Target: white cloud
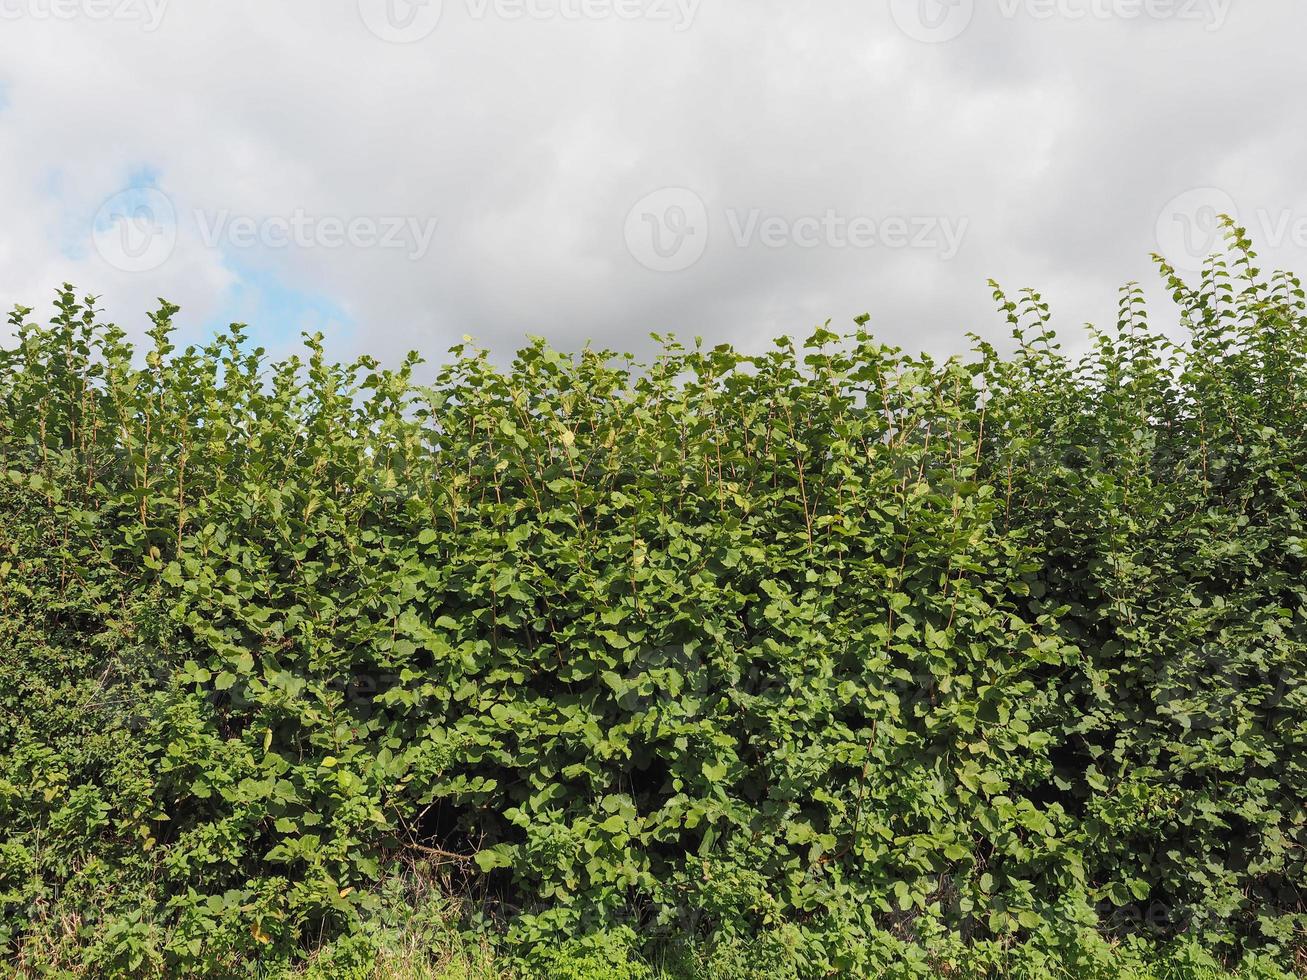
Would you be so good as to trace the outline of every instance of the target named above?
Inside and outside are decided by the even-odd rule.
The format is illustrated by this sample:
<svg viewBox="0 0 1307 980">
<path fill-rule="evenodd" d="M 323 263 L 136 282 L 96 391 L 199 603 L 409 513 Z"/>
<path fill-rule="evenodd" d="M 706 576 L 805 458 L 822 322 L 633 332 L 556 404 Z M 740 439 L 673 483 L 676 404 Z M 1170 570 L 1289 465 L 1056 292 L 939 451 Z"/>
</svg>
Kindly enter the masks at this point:
<svg viewBox="0 0 1307 980">
<path fill-rule="evenodd" d="M 0 0 L 0 303 L 43 304 L 62 280 L 101 294 L 112 318 L 137 326 L 156 295 L 178 301 L 193 325 L 240 307 L 231 294 L 254 269 L 351 317 L 337 344 L 390 356 L 414 346 L 433 359 L 465 332 L 504 352 L 532 332 L 568 347 L 589 338 L 609 346 L 642 348 L 651 329 L 755 346 L 830 318 L 843 325 L 865 309 L 887 342 L 957 351 L 969 329 L 1001 337 L 985 279 L 1041 287 L 1063 326 L 1111 319 L 1120 283 L 1153 277 L 1148 258 L 1168 203 L 1191 188 L 1217 187 L 1275 241 L 1261 241 L 1268 264 L 1307 269 L 1307 245 L 1292 231 L 1307 214 L 1302 168 L 1307 139 L 1294 105 L 1307 73 L 1297 49 L 1307 32 L 1307 7 L 1298 0 L 1057 0 L 947 6 L 946 0 L 798 4 L 768 0 L 444 0 L 438 12 L 397 0 L 320 0 L 207 4 L 135 0 Z M 106 200 L 130 184 L 152 183 L 177 208 L 177 243 L 166 263 L 132 274 L 108 265 L 91 241 L 93 218 Z M 691 189 L 704 203 L 707 244 L 698 260 L 655 272 L 628 243 L 628 216 L 636 202 L 666 187 Z M 249 247 L 202 234 L 218 214 L 266 228 L 299 215 L 346 225 L 398 217 L 435 230 L 428 249 L 393 249 L 351 239 L 339 247 L 261 239 Z M 831 212 L 841 222 L 942 218 L 967 227 L 955 257 L 944 261 L 940 249 L 835 246 L 811 225 Z M 800 245 L 769 247 L 756 235 L 740 246 L 730 224 L 755 212 L 799 231 Z M 375 27 L 390 9 L 398 32 L 411 14 L 422 38 L 389 44 Z M 899 25 L 917 12 L 947 15 L 908 32 Z M 253 322 L 254 336 L 285 337 L 284 325 Z"/>
</svg>

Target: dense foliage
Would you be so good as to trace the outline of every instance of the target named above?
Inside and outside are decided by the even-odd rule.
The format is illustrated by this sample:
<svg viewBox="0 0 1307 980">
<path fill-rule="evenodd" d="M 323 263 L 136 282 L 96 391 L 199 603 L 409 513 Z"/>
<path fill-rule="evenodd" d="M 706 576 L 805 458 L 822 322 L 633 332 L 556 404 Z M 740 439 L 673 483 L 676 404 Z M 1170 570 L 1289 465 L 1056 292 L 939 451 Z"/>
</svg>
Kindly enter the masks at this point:
<svg viewBox="0 0 1307 980">
<path fill-rule="evenodd" d="M 1191 286 L 1162 264 L 1186 331 L 1182 343 L 1148 330 L 1138 288 L 1123 291 L 1120 324 L 1076 358 L 1058 348 L 1040 295 L 997 296 L 1017 341 L 941 362 L 824 329 L 756 356 L 667 340 L 652 364 L 589 349 L 571 357 L 534 341 L 505 369 L 468 343 L 424 386 L 415 355 L 391 371 L 366 358 L 340 366 L 310 337 L 306 357 L 270 364 L 237 327 L 203 348 L 173 349 L 169 303 L 157 311 L 144 357 L 68 288 L 46 328 L 18 309 L 0 370 L 0 945 L 25 969 L 78 965 L 91 973 L 240 975 L 292 965 L 325 944 L 337 975 L 368 958 L 411 901 L 414 880 L 441 882 L 463 930 L 497 933 L 529 974 L 642 976 L 638 963 L 694 940 L 699 969 L 719 976 L 980 973 L 1115 975 L 1120 956 L 1238 964 L 1261 976 L 1292 968 L 1307 942 L 1307 303 L 1293 277 L 1259 273 L 1248 243 L 1232 228 L 1232 249 Z"/>
</svg>

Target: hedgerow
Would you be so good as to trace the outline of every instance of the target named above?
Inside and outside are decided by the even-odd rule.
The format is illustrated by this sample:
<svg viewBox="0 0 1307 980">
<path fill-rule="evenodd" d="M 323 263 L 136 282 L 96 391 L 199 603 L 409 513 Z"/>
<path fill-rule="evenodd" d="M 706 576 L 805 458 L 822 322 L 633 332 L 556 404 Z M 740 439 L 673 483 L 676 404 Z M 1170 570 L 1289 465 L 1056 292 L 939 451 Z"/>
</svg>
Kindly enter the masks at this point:
<svg viewBox="0 0 1307 980">
<path fill-rule="evenodd" d="M 371 358 L 334 364 L 315 335 L 302 355 L 271 364 L 239 325 L 202 347 L 173 347 L 173 304 L 159 306 L 143 353 L 67 286 L 47 327 L 19 307 L 0 367 L 0 940 L 19 970 L 111 975 L 267 976 L 313 960 L 324 976 L 367 975 L 395 935 L 421 916 L 434 881 L 456 931 L 490 937 L 526 976 L 654 976 L 654 969 L 706 976 L 1202 975 L 1221 966 L 1268 978 L 1293 970 L 1307 944 L 1307 567 L 1307 301 L 1293 276 L 1261 274 L 1242 230 L 1231 227 L 1230 248 L 1192 285 L 1159 260 L 1181 318 L 1182 341 L 1148 329 L 1139 287 L 1122 291 L 1120 322 L 1075 358 L 1059 347 L 1040 294 L 995 295 L 1015 339 L 943 361 L 878 344 L 865 325 L 752 354 L 666 339 L 651 363 L 599 349 L 564 355 L 535 339 L 504 367 L 468 341 L 424 384 L 416 354 L 389 370 Z"/>
</svg>

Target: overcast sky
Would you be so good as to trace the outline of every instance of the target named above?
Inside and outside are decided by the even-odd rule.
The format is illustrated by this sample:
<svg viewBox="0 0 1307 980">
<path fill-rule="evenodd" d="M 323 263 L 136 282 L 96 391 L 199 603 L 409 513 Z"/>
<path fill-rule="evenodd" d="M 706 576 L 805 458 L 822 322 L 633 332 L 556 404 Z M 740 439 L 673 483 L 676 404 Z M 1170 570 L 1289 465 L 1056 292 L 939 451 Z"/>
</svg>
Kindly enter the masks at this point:
<svg viewBox="0 0 1307 980">
<path fill-rule="evenodd" d="M 1156 280 L 1148 255 L 1159 248 L 1188 267 L 1213 243 L 1212 215 L 1236 209 L 1270 264 L 1307 272 L 1306 3 L 1300 0 L 557 0 L 0 0 L 0 304 L 45 307 L 60 281 L 100 295 L 111 319 L 138 332 L 156 295 L 182 304 L 183 338 L 193 340 L 234 319 L 279 353 L 304 329 L 324 331 L 339 355 L 368 351 L 389 359 L 413 347 L 434 359 L 465 333 L 504 353 L 533 333 L 569 348 L 586 342 L 644 351 L 653 329 L 757 348 L 830 319 L 842 328 L 863 311 L 886 342 L 943 352 L 965 349 L 967 332 L 1004 336 L 986 281 L 1041 288 L 1063 330 L 1112 320 L 1121 283 Z"/>
</svg>

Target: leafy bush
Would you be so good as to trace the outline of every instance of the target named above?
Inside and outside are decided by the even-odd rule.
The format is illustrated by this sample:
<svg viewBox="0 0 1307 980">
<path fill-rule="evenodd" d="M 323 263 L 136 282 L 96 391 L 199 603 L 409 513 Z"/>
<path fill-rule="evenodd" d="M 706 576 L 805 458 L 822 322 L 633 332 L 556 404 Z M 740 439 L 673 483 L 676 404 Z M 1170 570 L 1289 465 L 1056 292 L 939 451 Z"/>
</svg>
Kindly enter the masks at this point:
<svg viewBox="0 0 1307 980">
<path fill-rule="evenodd" d="M 1085 977 L 1189 956 L 1188 974 L 1243 959 L 1254 976 L 1289 968 L 1304 947 L 1307 822 L 1307 568 L 1307 302 L 1292 276 L 1262 277 L 1242 231 L 1231 228 L 1232 247 L 1191 287 L 1161 264 L 1188 334 L 1182 344 L 1147 330 L 1139 289 L 1123 290 L 1120 323 L 1077 359 L 1060 350 L 1039 294 L 995 295 L 1015 334 L 1009 352 L 978 341 L 973 358 L 938 361 L 879 345 L 864 327 L 844 337 L 825 329 L 757 355 L 666 340 L 652 364 L 592 349 L 568 357 L 535 340 L 504 369 L 468 343 L 424 386 L 415 354 L 391 371 L 369 358 L 335 365 L 312 336 L 305 355 L 270 365 L 238 325 L 206 346 L 177 351 L 170 341 L 174 305 L 159 307 L 143 359 L 68 286 L 48 328 L 15 311 L 16 346 L 0 353 L 0 826 L 0 936 L 21 968 L 234 976 L 288 969 L 325 942 L 339 974 L 371 968 L 400 867 L 467 895 L 465 927 L 501 933 L 526 974 L 648 977 L 646 963 L 689 956 L 706 976 L 1045 973 L 1052 962 Z"/>
</svg>

